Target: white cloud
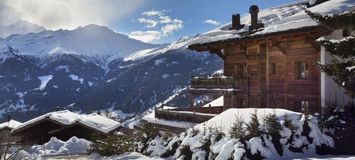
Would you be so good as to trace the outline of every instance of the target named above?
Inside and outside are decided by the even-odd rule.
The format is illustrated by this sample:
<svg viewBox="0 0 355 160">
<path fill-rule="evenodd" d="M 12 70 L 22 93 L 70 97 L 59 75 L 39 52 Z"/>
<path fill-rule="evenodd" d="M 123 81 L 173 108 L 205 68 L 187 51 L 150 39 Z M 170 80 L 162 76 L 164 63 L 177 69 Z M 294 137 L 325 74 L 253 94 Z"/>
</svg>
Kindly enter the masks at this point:
<svg viewBox="0 0 355 160">
<path fill-rule="evenodd" d="M 220 22 L 216 21 L 217 20 L 208 19 L 203 22 L 205 23 L 217 26 L 220 25 Z"/>
<path fill-rule="evenodd" d="M 134 31 L 129 34 L 129 37 L 140 40 L 146 42 L 150 42 L 154 41 L 159 40 L 164 37 L 166 37 L 170 35 L 175 31 L 177 31 L 183 28 L 183 21 L 179 19 L 172 19 L 170 16 L 166 15 L 165 16 L 166 12 L 165 10 L 160 11 L 152 10 L 151 11 L 143 12 L 142 15 L 150 18 L 145 18 L 143 17 L 136 20 L 140 23 L 145 24 L 144 28 L 150 28 L 150 30 L 146 31 Z"/>
<path fill-rule="evenodd" d="M 42 25 L 47 28 L 52 29 L 60 29 L 58 28 L 70 29 L 89 24 L 93 24 L 106 25 L 110 23 L 118 21 L 125 16 L 133 12 L 146 3 L 146 1 L 140 0 L 104 0 L 106 1 L 98 0 L 0 0 L 0 25 L 6 25 L 14 22 L 20 19 L 30 21 L 30 22 Z"/>
<path fill-rule="evenodd" d="M 138 20 L 139 23 L 144 23 L 147 25 L 144 27 L 148 28 L 152 28 L 156 27 L 159 22 L 155 20 L 152 19 L 140 18 Z"/>
<path fill-rule="evenodd" d="M 178 19 L 174 19 L 172 23 L 165 25 L 161 28 L 161 32 L 166 36 L 170 34 L 174 31 L 175 31 L 179 30 L 183 28 L 183 21 Z"/>
<path fill-rule="evenodd" d="M 165 10 L 159 10 L 161 11 L 154 10 L 150 10 L 152 11 L 147 11 L 142 13 L 142 15 L 147 16 L 162 16 L 164 14 Z"/>
<path fill-rule="evenodd" d="M 168 16 L 161 16 L 159 17 L 160 23 L 165 24 L 173 22 L 172 21 L 170 17 Z"/>
<path fill-rule="evenodd" d="M 160 32 L 158 31 L 150 30 L 152 31 L 135 31 L 130 33 L 129 36 L 131 38 L 139 40 L 145 42 L 150 42 L 161 39 L 162 36 Z"/>
</svg>

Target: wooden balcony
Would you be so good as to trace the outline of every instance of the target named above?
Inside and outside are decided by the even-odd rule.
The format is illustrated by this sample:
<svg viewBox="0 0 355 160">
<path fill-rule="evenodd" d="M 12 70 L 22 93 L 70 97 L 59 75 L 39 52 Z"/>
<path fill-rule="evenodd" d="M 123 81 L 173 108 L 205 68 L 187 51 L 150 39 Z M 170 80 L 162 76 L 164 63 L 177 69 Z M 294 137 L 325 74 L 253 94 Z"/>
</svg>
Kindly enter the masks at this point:
<svg viewBox="0 0 355 160">
<path fill-rule="evenodd" d="M 214 94 L 212 93 L 219 94 L 233 94 L 242 90 L 247 84 L 246 78 L 236 78 L 232 76 L 219 76 L 217 77 L 196 77 L 192 79 L 191 84 L 190 93 L 195 94 L 207 94 L 205 93 Z"/>
<path fill-rule="evenodd" d="M 204 107 L 202 108 L 187 108 L 167 109 L 156 109 L 155 112 L 155 117 L 161 119 L 176 121 L 182 121 L 194 123 L 201 123 L 206 121 L 210 119 L 224 111 L 224 107 Z"/>
</svg>

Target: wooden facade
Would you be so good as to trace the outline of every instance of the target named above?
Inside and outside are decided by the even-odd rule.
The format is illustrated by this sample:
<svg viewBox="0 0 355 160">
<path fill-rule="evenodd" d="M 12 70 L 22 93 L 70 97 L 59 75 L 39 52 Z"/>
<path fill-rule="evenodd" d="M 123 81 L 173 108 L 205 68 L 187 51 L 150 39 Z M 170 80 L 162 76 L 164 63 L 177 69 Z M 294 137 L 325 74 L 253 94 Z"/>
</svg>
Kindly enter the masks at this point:
<svg viewBox="0 0 355 160">
<path fill-rule="evenodd" d="M 6 127 L 1 129 L 0 130 L 0 144 L 15 143 L 19 141 L 20 141 L 20 137 L 12 135 L 11 136 L 11 132 L 12 128 Z"/>
<path fill-rule="evenodd" d="M 228 108 L 231 107 L 235 108 L 252 107 L 260 108 L 261 107 L 272 107 L 283 108 L 295 111 L 300 111 L 302 107 L 308 107 L 312 113 L 320 110 L 321 101 L 320 96 L 320 72 L 315 65 L 320 59 L 320 46 L 316 43 L 316 39 L 322 35 L 324 35 L 324 31 L 319 27 L 311 27 L 313 28 L 301 29 L 267 35 L 249 37 L 242 39 L 235 39 L 204 44 L 200 44 L 189 46 L 190 49 L 201 51 L 208 51 L 218 54 L 224 61 L 224 76 L 229 77 L 234 80 L 233 85 L 227 84 L 223 87 L 216 88 L 215 86 L 205 82 L 198 83 L 191 83 L 192 95 L 196 94 L 195 90 L 205 90 L 198 94 L 215 94 L 217 90 L 221 88 L 233 90 L 239 89 L 237 92 L 220 92 L 220 95 L 224 95 L 224 106 Z"/>
</svg>

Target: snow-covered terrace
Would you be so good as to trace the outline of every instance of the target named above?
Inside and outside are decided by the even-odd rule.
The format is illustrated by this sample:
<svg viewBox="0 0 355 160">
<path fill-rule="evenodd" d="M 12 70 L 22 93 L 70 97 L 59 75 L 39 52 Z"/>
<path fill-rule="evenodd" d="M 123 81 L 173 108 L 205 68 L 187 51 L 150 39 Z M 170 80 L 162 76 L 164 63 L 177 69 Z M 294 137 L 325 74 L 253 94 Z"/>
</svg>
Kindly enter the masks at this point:
<svg viewBox="0 0 355 160">
<path fill-rule="evenodd" d="M 15 133 L 27 128 L 37 123 L 39 123 L 46 120 L 52 121 L 56 123 L 58 123 L 64 126 L 68 126 L 78 124 L 80 124 L 92 129 L 99 131 L 103 133 L 108 133 L 116 129 L 121 126 L 121 123 L 107 118 L 102 116 L 95 113 L 87 115 L 74 113 L 67 110 L 65 110 L 61 111 L 51 112 L 35 118 L 25 122 L 24 123 L 19 125 L 13 129 L 14 134 Z"/>
<path fill-rule="evenodd" d="M 307 7 L 307 3 L 303 2 L 299 2 L 266 9 L 259 11 L 259 21 L 264 22 L 264 27 L 260 29 L 255 32 L 249 32 L 249 27 L 251 23 L 251 19 L 249 13 L 241 17 L 241 24 L 245 25 L 242 29 L 236 30 L 231 30 L 232 24 L 230 23 L 224 25 L 218 28 L 202 34 L 194 38 L 191 42 L 189 48 L 194 49 L 203 45 L 214 44 L 219 42 L 223 42 L 236 41 L 243 39 L 261 37 L 284 32 L 289 32 L 303 29 L 304 30 L 319 27 L 319 24 L 307 15 L 303 9 Z M 332 15 L 355 10 L 355 0 L 330 0 L 324 3 L 308 8 L 306 10 L 324 15 Z"/>
</svg>

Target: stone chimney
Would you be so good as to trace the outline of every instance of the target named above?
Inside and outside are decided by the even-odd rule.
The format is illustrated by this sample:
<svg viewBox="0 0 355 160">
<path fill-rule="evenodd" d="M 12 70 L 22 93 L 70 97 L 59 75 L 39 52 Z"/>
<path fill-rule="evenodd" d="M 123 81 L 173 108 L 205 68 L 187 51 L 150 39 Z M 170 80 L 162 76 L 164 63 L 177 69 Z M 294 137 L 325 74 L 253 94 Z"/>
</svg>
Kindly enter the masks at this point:
<svg viewBox="0 0 355 160">
<path fill-rule="evenodd" d="M 9 113 L 7 116 L 7 121 L 10 122 L 11 121 L 11 117 Z"/>
<path fill-rule="evenodd" d="M 236 14 L 232 15 L 232 26 L 231 30 L 238 30 L 244 27 L 245 26 L 241 24 L 240 19 L 240 14 Z"/>
<path fill-rule="evenodd" d="M 257 5 L 252 5 L 249 10 L 249 11 L 251 18 L 251 23 L 249 29 L 251 31 L 253 31 L 264 26 L 262 23 L 258 23 L 258 17 L 259 9 Z"/>
<path fill-rule="evenodd" d="M 60 107 L 58 105 L 56 108 L 56 111 L 60 111 Z"/>
</svg>

